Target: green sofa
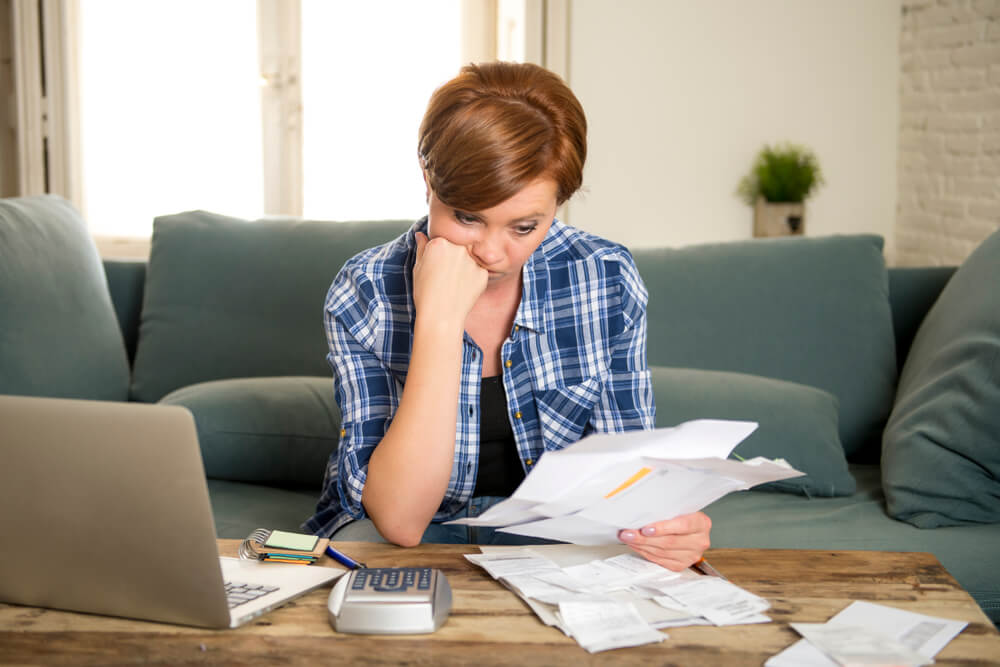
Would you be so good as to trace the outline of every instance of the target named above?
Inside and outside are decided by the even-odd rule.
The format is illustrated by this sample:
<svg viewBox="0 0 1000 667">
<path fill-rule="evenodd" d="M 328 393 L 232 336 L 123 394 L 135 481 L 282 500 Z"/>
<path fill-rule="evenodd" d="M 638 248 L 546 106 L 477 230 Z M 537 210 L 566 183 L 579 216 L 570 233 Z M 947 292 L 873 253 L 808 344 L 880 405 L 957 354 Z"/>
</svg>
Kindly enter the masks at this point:
<svg viewBox="0 0 1000 667">
<path fill-rule="evenodd" d="M 932 552 L 996 622 L 1000 619 L 1000 522 L 997 486 L 1000 434 L 985 407 L 1000 407 L 993 387 L 1000 379 L 1000 336 L 993 315 L 979 316 L 997 297 L 971 287 L 997 272 L 1000 240 L 996 234 L 963 267 L 885 268 L 880 237 L 860 235 L 733 242 L 680 248 L 637 249 L 632 252 L 649 291 L 648 348 L 660 427 L 699 417 L 759 420 L 760 429 L 736 449 L 736 455 L 782 457 L 809 474 L 805 478 L 729 495 L 709 507 L 715 547 L 894 550 Z M 329 456 L 336 448 L 340 429 L 321 324 L 325 292 L 342 263 L 354 253 L 405 232 L 408 221 L 320 222 L 286 219 L 249 222 L 198 211 L 157 218 L 148 262 L 100 260 L 79 216 L 59 197 L 0 199 L 0 393 L 168 403 L 190 408 L 197 424 L 219 536 L 242 538 L 258 526 L 295 529 L 313 512 Z M 968 325 L 948 329 L 957 317 Z"/>
</svg>

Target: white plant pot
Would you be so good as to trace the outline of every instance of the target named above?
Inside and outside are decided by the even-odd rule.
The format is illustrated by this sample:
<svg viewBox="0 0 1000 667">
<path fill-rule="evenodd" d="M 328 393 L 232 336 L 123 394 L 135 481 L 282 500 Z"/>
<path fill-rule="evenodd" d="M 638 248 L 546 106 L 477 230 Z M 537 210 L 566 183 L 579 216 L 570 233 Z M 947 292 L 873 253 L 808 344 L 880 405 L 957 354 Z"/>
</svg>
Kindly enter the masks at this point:
<svg viewBox="0 0 1000 667">
<path fill-rule="evenodd" d="M 754 208 L 753 237 L 770 237 L 800 235 L 804 234 L 805 226 L 805 203 L 774 203 L 768 202 L 762 198 L 758 198 Z"/>
</svg>

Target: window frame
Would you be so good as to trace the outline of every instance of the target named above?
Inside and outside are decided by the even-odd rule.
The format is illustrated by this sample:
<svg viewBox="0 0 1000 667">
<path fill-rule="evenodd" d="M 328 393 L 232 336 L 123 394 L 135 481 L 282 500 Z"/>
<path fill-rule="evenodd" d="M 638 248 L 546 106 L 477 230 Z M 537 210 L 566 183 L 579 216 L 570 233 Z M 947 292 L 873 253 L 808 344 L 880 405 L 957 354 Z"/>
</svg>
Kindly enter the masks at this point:
<svg viewBox="0 0 1000 667">
<path fill-rule="evenodd" d="M 24 196 L 54 192 L 64 197 L 86 216 L 80 148 L 78 69 L 79 0 L 0 0 L 0 11 L 5 12 L 11 28 L 16 164 L 0 175 L 0 184 L 17 176 L 13 194 Z M 257 0 L 258 30 L 258 64 L 261 80 L 261 130 L 265 215 L 302 216 L 303 204 L 301 57 L 301 0 Z M 502 58 L 534 62 L 546 66 L 568 81 L 569 0 L 526 0 L 524 14 L 525 54 L 499 54 Z M 474 62 L 498 58 L 498 0 L 463 0 L 462 7 L 462 62 Z M 94 234 L 102 258 L 148 258 L 150 237 Z"/>
</svg>

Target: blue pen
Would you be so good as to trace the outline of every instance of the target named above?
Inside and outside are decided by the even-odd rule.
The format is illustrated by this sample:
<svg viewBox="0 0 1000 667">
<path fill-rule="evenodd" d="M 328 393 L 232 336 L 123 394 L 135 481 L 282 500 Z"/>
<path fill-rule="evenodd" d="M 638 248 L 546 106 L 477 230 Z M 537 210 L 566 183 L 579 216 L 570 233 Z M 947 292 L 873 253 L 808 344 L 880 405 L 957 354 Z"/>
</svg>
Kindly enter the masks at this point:
<svg viewBox="0 0 1000 667">
<path fill-rule="evenodd" d="M 357 562 L 341 552 L 335 549 L 331 544 L 326 547 L 326 554 L 346 567 L 353 569 L 358 569 L 367 567 L 364 563 Z"/>
</svg>

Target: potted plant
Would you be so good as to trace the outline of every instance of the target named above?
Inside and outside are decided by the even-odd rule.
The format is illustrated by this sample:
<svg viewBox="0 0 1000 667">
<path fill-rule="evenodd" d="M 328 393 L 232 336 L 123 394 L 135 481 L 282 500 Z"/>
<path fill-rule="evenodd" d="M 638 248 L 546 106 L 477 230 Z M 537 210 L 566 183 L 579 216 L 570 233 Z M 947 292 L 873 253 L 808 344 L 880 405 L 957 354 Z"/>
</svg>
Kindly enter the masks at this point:
<svg viewBox="0 0 1000 667">
<path fill-rule="evenodd" d="M 779 236 L 791 234 L 803 235 L 805 227 L 805 201 L 823 181 L 821 170 L 813 152 L 802 146 L 787 143 L 762 147 L 749 174 L 742 179 L 738 188 L 738 195 L 754 208 L 754 237 Z"/>
</svg>

